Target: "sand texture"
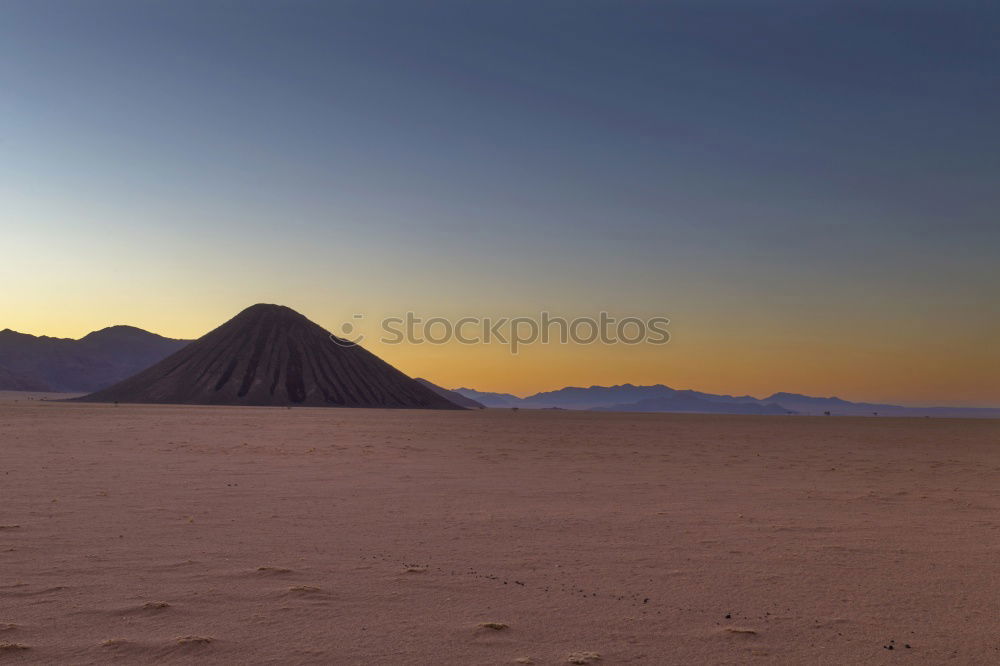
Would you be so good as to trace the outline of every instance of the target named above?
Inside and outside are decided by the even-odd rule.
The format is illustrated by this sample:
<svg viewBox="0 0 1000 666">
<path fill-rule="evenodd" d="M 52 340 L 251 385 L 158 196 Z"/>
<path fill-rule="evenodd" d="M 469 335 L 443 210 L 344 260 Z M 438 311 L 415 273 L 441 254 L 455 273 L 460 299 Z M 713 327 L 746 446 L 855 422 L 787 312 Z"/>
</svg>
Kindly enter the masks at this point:
<svg viewBox="0 0 1000 666">
<path fill-rule="evenodd" d="M 999 663 L 1000 639 L 996 627 L 1000 582 L 1000 422 L 979 420 L 655 415 L 511 410 L 448 411 L 121 405 L 18 400 L 8 393 L 0 405 L 0 663 L 45 663 L 496 664 Z"/>
</svg>

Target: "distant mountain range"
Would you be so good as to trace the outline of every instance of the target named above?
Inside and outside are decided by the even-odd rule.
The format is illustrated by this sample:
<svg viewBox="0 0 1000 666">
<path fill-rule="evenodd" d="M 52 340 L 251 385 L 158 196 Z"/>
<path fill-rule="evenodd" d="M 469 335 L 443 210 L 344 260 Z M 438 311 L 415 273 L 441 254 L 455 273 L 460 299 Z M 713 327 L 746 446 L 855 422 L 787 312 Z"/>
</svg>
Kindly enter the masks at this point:
<svg viewBox="0 0 1000 666">
<path fill-rule="evenodd" d="M 89 334 L 79 339 L 57 338 L 25 334 L 6 329 L 0 332 L 0 390 L 52 391 L 57 392 L 89 392 L 109 386 L 146 368 L 185 346 L 189 341 L 166 338 L 132 326 L 113 326 Z"/>
<path fill-rule="evenodd" d="M 683 395 L 679 395 L 648 398 L 631 403 L 621 403 L 608 406 L 599 406 L 591 407 L 590 411 L 643 412 L 706 413 L 739 414 L 765 414 L 782 415 L 792 413 L 787 409 L 780 405 L 772 403 L 768 404 L 760 404 L 756 402 L 721 402 L 710 400 L 692 395 Z"/>
<path fill-rule="evenodd" d="M 832 414 L 866 416 L 918 416 L 1000 418 L 1000 408 L 975 408 L 942 406 L 922 407 L 909 407 L 889 404 L 857 402 L 847 401 L 837 397 L 823 398 L 791 393 L 776 393 L 763 400 L 777 403 L 799 413 L 818 415 L 828 411 Z"/>
<path fill-rule="evenodd" d="M 897 405 L 851 402 L 835 397 L 825 398 L 789 393 L 776 393 L 761 400 L 749 395 L 739 396 L 723 395 L 676 389 L 660 384 L 648 386 L 626 384 L 611 386 L 569 387 L 553 391 L 543 392 L 523 398 L 504 393 L 493 393 L 464 388 L 453 389 L 456 393 L 472 398 L 488 407 L 501 408 L 552 408 L 599 411 L 699 413 L 742 414 L 793 414 L 822 415 L 828 412 L 833 415 L 874 416 L 920 416 L 1000 418 L 1000 408 L 924 407 L 906 407 Z"/>
</svg>

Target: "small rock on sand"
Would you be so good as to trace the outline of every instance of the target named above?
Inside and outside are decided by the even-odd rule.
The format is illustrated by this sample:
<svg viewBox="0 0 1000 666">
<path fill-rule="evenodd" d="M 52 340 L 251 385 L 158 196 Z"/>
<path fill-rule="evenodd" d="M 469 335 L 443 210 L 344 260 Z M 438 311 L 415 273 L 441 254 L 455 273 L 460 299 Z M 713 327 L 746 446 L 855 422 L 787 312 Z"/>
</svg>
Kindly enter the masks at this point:
<svg viewBox="0 0 1000 666">
<path fill-rule="evenodd" d="M 509 628 L 509 625 L 499 622 L 483 622 L 479 623 L 478 627 L 481 628 L 499 631 L 505 630 Z"/>
</svg>

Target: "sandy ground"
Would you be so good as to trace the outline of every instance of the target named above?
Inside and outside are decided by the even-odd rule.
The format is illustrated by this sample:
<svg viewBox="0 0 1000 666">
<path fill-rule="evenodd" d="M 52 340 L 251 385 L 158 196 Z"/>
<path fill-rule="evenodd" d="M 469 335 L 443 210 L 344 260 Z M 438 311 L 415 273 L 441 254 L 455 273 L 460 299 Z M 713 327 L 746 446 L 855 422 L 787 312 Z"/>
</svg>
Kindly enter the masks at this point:
<svg viewBox="0 0 1000 666">
<path fill-rule="evenodd" d="M 570 662 L 609 664 L 778 663 L 1000 663 L 1000 584 L 1000 421 L 653 415 L 535 411 L 444 412 L 60 404 L 5 395 L 0 410 L 0 662 L 136 663 L 145 662 L 388 664 L 564 664 Z"/>
</svg>

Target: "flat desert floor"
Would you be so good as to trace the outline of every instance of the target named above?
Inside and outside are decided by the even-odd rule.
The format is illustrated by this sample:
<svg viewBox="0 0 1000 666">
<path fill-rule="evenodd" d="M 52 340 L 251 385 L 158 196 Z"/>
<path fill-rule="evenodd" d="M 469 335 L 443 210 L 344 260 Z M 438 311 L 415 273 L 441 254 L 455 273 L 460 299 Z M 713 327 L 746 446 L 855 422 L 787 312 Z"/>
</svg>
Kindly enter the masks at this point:
<svg viewBox="0 0 1000 666">
<path fill-rule="evenodd" d="M 93 405 L 20 399 L 7 395 L 0 405 L 0 662 L 134 663 L 147 662 L 381 664 L 700 664 L 799 663 L 803 664 L 1000 663 L 1000 422 L 975 420 L 652 415 L 520 410 L 455 412 Z"/>
</svg>

